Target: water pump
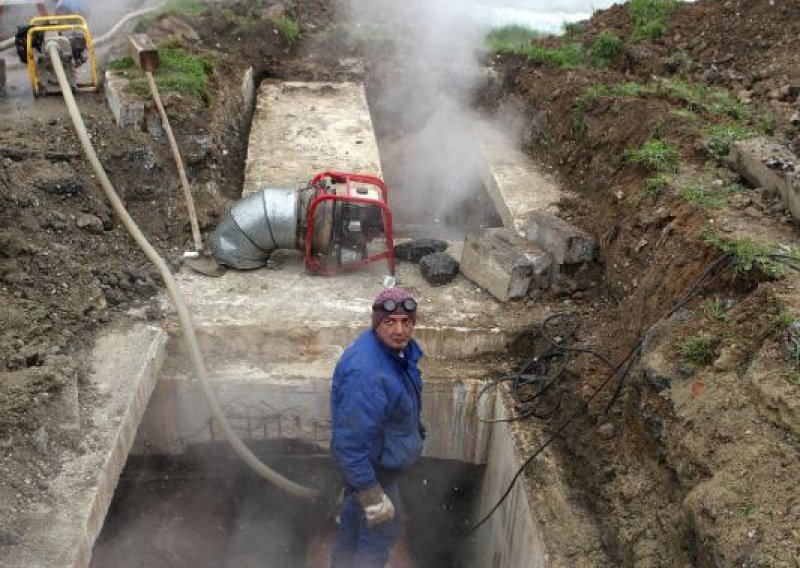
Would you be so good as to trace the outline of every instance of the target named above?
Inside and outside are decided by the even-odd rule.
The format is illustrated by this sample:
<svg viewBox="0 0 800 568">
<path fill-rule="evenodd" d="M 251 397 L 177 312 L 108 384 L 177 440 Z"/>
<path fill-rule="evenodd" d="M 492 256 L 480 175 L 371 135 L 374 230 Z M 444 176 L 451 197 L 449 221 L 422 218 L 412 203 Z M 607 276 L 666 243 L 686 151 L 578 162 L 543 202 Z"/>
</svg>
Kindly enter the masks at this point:
<svg viewBox="0 0 800 568">
<path fill-rule="evenodd" d="M 390 274 L 394 274 L 395 266 L 392 219 L 385 183 L 378 177 L 361 174 L 326 171 L 317 175 L 305 186 L 299 189 L 267 188 L 253 193 L 234 203 L 211 236 L 211 251 L 216 262 L 222 265 L 240 269 L 250 269 L 264 266 L 272 253 L 278 249 L 296 249 L 304 252 L 305 265 L 310 273 L 328 275 L 358 268 L 372 262 L 387 260 Z M 379 236 L 383 236 L 383 245 L 375 244 Z"/>
</svg>

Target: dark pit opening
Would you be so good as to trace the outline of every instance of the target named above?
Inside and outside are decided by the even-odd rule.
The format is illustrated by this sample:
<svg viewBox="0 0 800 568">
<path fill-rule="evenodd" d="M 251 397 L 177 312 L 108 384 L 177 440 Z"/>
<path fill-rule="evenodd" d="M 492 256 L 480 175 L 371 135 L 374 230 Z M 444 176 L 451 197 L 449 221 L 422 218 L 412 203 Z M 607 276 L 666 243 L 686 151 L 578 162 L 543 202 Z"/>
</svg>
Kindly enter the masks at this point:
<svg viewBox="0 0 800 568">
<path fill-rule="evenodd" d="M 324 489 L 325 497 L 314 503 L 290 496 L 256 476 L 223 444 L 197 444 L 179 456 L 130 456 L 123 472 L 102 531 L 94 547 L 91 568 L 187 568 L 289 568 L 326 566 L 335 528 L 337 472 L 329 455 L 294 444 L 264 444 L 253 448 L 261 458 L 293 480 Z M 401 491 L 406 521 L 401 544 L 411 567 L 457 568 L 468 565 L 469 542 L 463 537 L 477 501 L 485 467 L 456 461 L 424 458 L 402 478 Z"/>
</svg>

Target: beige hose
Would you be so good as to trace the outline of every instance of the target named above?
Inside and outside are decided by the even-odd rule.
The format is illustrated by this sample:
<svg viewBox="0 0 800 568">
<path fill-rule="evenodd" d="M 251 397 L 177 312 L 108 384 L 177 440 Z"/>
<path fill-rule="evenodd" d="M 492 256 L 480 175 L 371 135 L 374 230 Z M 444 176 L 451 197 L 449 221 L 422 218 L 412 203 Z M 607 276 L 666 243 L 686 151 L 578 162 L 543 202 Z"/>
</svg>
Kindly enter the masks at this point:
<svg viewBox="0 0 800 568">
<path fill-rule="evenodd" d="M 179 175 L 189 215 L 195 247 L 195 251 L 199 253 L 203 251 L 203 245 L 193 199 L 181 155 L 168 118 L 160 97 L 152 72 L 145 70 L 145 75 L 151 92 L 159 112 L 171 149 Z"/>
<path fill-rule="evenodd" d="M 213 414 L 221 427 L 225 436 L 239 457 L 262 477 L 295 496 L 306 498 L 315 498 L 320 492 L 295 483 L 268 467 L 255 456 L 238 436 L 229 423 L 211 385 L 199 348 L 190 315 L 174 278 L 165 262 L 147 240 L 128 213 L 113 187 L 92 145 L 87 131 L 77 106 L 61 62 L 59 48 L 57 42 L 49 42 L 46 46 L 46 51 L 52 61 L 65 102 L 84 151 L 113 209 L 137 244 L 159 271 L 177 312 L 186 345 L 195 373 L 200 380 L 203 390 Z"/>
</svg>

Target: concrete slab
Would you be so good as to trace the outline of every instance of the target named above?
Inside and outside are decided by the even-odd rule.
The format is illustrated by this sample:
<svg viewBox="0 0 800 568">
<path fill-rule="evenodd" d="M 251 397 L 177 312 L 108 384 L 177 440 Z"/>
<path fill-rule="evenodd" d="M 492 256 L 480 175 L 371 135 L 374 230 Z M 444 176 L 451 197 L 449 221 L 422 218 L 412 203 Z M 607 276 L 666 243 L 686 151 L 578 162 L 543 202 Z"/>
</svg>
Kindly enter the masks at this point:
<svg viewBox="0 0 800 568">
<path fill-rule="evenodd" d="M 144 124 L 145 118 L 145 106 L 141 98 L 133 96 L 127 93 L 126 89 L 129 83 L 129 79 L 121 71 L 105 71 L 104 90 L 108 104 L 118 126 L 123 127 L 131 126 L 140 127 Z"/>
<path fill-rule="evenodd" d="M 794 218 L 800 220 L 800 163 L 793 153 L 770 138 L 761 137 L 735 143 L 733 151 L 729 160 L 732 166 L 753 184 L 779 196 Z"/>
<path fill-rule="evenodd" d="M 467 237 L 461 255 L 461 272 L 468 278 L 485 289 L 501 302 L 525 297 L 532 285 L 542 287 L 547 286 L 552 260 L 550 255 L 529 241 L 506 229 L 486 229 L 482 234 Z"/>
<path fill-rule="evenodd" d="M 111 332 L 97 339 L 92 355 L 92 373 L 90 387 L 95 397 L 87 414 L 82 417 L 81 441 L 90 449 L 82 454 L 78 452 L 65 458 L 60 473 L 48 490 L 50 497 L 26 512 L 18 523 L 22 539 L 17 545 L 0 546 L 0 566 L 41 568 L 82 567 L 88 566 L 94 542 L 101 529 L 108 508 L 162 363 L 166 341 L 166 333 L 152 326 L 137 326 Z"/>
<path fill-rule="evenodd" d="M 243 194 L 247 194 L 265 187 L 292 188 L 302 186 L 317 173 L 327 170 L 333 170 L 381 175 L 381 164 L 363 85 L 355 83 L 265 82 L 260 85 L 250 136 Z"/>
<path fill-rule="evenodd" d="M 181 272 L 178 276 L 179 285 L 186 298 L 198 329 L 209 335 L 203 344 L 213 352 L 215 344 L 228 346 L 247 357 L 255 357 L 269 339 L 283 350 L 299 345 L 311 345 L 316 350 L 321 345 L 346 345 L 358 331 L 369 324 L 371 301 L 382 288 L 386 270 L 385 264 L 375 263 L 360 271 L 329 277 L 312 276 L 305 273 L 299 258 L 292 258 L 280 270 L 230 271 L 220 278 L 209 278 L 195 273 Z M 419 301 L 418 331 L 428 353 L 431 357 L 457 357 L 501 351 L 516 332 L 542 319 L 546 315 L 534 309 L 522 314 L 508 311 L 488 294 L 460 275 L 450 285 L 433 287 L 424 280 L 417 265 L 403 262 L 398 264 L 397 283 L 412 292 Z M 216 356 L 223 357 L 226 348 L 218 349 Z M 177 325 L 170 323 L 168 329 L 177 332 Z"/>
<path fill-rule="evenodd" d="M 507 134 L 496 125 L 485 119 L 476 118 L 472 127 L 485 162 L 483 169 L 483 181 L 491 199 L 506 228 L 519 234 L 524 234 L 528 211 L 535 210 L 556 212 L 556 206 L 561 198 L 568 195 L 562 190 L 552 175 L 547 173 L 511 142 Z"/>
</svg>

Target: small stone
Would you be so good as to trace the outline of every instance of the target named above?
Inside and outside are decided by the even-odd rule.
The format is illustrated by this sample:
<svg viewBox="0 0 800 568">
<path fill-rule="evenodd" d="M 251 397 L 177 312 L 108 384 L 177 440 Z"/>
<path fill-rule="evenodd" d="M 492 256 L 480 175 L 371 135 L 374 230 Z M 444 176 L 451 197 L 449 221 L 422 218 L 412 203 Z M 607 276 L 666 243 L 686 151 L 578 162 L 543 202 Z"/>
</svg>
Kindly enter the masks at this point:
<svg viewBox="0 0 800 568">
<path fill-rule="evenodd" d="M 104 231 L 104 226 L 102 220 L 98 217 L 94 215 L 82 213 L 76 218 L 76 226 L 81 229 L 94 234 L 102 234 Z"/>
<path fill-rule="evenodd" d="M 38 183 L 38 188 L 48 193 L 55 195 L 71 196 L 79 193 L 83 191 L 84 187 L 83 181 L 74 175 L 73 177 L 61 178 L 53 180 L 42 181 Z"/>
<path fill-rule="evenodd" d="M 614 424 L 610 422 L 603 423 L 598 429 L 598 434 L 602 439 L 607 440 L 612 439 L 615 435 L 615 428 Z"/>
</svg>

